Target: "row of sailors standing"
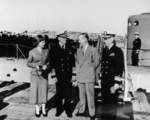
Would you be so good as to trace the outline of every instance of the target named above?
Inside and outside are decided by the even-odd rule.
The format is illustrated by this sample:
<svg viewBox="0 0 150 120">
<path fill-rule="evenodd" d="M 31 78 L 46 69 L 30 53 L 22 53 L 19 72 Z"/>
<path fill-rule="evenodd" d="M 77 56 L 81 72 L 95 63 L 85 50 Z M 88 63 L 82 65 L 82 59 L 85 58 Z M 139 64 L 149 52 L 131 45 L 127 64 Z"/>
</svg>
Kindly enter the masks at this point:
<svg viewBox="0 0 150 120">
<path fill-rule="evenodd" d="M 95 79 L 96 70 L 101 62 L 101 71 L 99 71 L 101 74 L 102 99 L 104 103 L 116 102 L 116 95 L 112 92 L 115 85 L 115 76 L 121 76 L 123 72 L 124 68 L 123 55 L 122 50 L 115 45 L 114 39 L 115 38 L 111 37 L 104 41 L 106 46 L 103 50 L 102 57 L 102 61 L 99 60 L 99 56 L 97 49 L 90 46 L 88 42 L 89 40 L 88 34 L 83 33 L 79 36 L 79 40 L 80 46 L 75 55 L 70 45 L 67 44 L 67 33 L 63 33 L 57 36 L 58 44 L 53 48 L 48 51 L 43 48 L 45 44 L 43 38 L 38 38 L 38 44 L 34 49 L 29 52 L 29 56 L 27 64 L 32 69 L 31 74 L 31 99 L 33 104 L 35 104 L 35 108 L 36 110 L 35 114 L 38 118 L 40 115 L 40 107 L 42 110 L 43 116 L 47 116 L 47 112 L 45 106 L 47 99 L 47 86 L 48 82 L 45 80 L 49 78 L 44 76 L 53 68 L 55 71 L 57 79 L 56 86 L 56 112 L 55 116 L 60 116 L 63 111 L 65 111 L 68 117 L 72 117 L 71 97 L 72 91 L 72 77 L 73 67 L 76 66 L 76 82 L 73 82 L 78 85 L 79 89 L 79 108 L 78 113 L 81 114 L 85 112 L 86 102 L 87 101 L 89 111 L 89 115 L 91 120 L 95 120 L 95 89 L 94 91 Z"/>
</svg>

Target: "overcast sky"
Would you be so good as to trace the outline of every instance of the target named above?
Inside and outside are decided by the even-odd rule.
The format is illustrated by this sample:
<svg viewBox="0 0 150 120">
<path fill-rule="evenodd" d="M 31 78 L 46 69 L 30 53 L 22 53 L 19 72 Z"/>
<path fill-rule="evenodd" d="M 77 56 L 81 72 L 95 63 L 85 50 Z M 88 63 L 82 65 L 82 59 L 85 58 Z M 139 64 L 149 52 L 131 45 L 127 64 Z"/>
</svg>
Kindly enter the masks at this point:
<svg viewBox="0 0 150 120">
<path fill-rule="evenodd" d="M 41 29 L 49 30 L 53 30 L 60 31 L 67 30 L 87 32 L 102 32 L 106 30 L 107 31 L 112 33 L 121 34 L 123 35 L 126 34 L 127 22 L 128 17 L 131 15 L 139 14 L 141 13 L 150 12 L 150 0 L 0 0 L 0 30 L 6 30 L 14 32 L 22 32 L 25 30 L 31 31 L 36 30 L 43 30 Z"/>
</svg>

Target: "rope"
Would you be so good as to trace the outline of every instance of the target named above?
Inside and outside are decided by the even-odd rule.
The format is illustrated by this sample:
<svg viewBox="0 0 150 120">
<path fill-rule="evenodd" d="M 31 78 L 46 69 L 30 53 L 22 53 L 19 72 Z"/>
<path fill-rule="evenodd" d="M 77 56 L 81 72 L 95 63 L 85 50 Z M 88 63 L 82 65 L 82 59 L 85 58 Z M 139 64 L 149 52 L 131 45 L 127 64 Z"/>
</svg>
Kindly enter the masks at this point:
<svg viewBox="0 0 150 120">
<path fill-rule="evenodd" d="M 140 49 L 137 51 L 146 51 L 144 52 L 150 51 L 150 49 Z M 134 50 L 131 48 L 127 48 L 128 51 L 136 51 L 138 50 Z"/>
<path fill-rule="evenodd" d="M 32 49 L 34 47 L 30 47 L 25 45 L 20 44 L 8 43 L 10 44 L 6 43 L 0 43 L 0 45 L 5 45 L 14 46 L 18 45 L 26 48 Z"/>
</svg>

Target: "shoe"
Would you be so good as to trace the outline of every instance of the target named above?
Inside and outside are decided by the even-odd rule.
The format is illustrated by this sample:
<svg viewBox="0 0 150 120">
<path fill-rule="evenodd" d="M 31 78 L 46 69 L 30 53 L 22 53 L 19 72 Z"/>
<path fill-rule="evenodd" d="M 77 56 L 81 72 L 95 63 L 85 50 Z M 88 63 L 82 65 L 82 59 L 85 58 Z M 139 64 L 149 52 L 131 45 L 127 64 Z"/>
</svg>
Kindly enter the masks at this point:
<svg viewBox="0 0 150 120">
<path fill-rule="evenodd" d="M 70 114 L 67 114 L 67 117 L 71 118 L 72 116 L 71 112 Z"/>
<path fill-rule="evenodd" d="M 64 109 L 57 109 L 56 107 L 56 112 L 55 116 L 58 117 L 63 113 Z"/>
<path fill-rule="evenodd" d="M 42 113 L 43 116 L 46 117 L 48 116 L 47 111 L 46 113 Z"/>
<path fill-rule="evenodd" d="M 95 120 L 95 116 L 90 116 L 90 120 Z"/>
<path fill-rule="evenodd" d="M 60 116 L 62 112 L 56 112 L 55 116 L 58 117 Z"/>
<path fill-rule="evenodd" d="M 45 117 L 49 116 L 48 115 L 48 114 L 47 110 L 44 110 L 44 113 L 42 110 L 42 115 Z"/>
<path fill-rule="evenodd" d="M 41 115 L 39 112 L 39 114 L 35 113 L 35 115 L 38 119 Z"/>
</svg>

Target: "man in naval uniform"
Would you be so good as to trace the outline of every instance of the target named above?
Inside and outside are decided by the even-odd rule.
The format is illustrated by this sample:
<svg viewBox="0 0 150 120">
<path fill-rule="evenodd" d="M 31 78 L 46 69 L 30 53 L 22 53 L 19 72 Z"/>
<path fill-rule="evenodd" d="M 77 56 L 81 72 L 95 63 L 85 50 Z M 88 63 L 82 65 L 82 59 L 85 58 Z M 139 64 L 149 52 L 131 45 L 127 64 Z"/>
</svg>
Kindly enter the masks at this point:
<svg viewBox="0 0 150 120">
<path fill-rule="evenodd" d="M 105 45 L 105 48 L 103 49 L 102 58 L 101 74 L 102 78 L 101 84 L 102 90 L 102 99 L 103 103 L 109 104 L 110 103 L 116 103 L 117 101 L 117 97 L 113 91 L 111 91 L 113 87 L 118 86 L 115 80 L 115 77 L 120 76 L 122 76 L 124 69 L 124 59 L 122 50 L 118 47 L 117 48 L 116 44 L 114 40 L 114 37 L 111 37 L 109 38 L 104 41 Z"/>
<path fill-rule="evenodd" d="M 73 66 L 75 66 L 75 60 L 74 55 L 70 46 L 70 45 L 67 44 L 67 35 L 66 33 L 62 33 L 62 34 L 57 35 L 58 44 L 53 48 L 50 51 L 50 63 L 52 67 L 55 71 L 57 80 L 56 85 L 56 112 L 55 116 L 60 116 L 64 109 L 68 117 L 72 117 L 71 102 L 72 84 L 71 80 L 72 78 L 72 74 Z"/>
<path fill-rule="evenodd" d="M 134 33 L 135 37 L 135 40 L 133 42 L 132 55 L 132 65 L 134 66 L 138 66 L 139 64 L 139 54 L 141 47 L 141 39 L 139 37 L 139 33 L 137 32 Z"/>
</svg>

